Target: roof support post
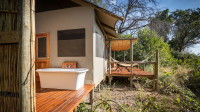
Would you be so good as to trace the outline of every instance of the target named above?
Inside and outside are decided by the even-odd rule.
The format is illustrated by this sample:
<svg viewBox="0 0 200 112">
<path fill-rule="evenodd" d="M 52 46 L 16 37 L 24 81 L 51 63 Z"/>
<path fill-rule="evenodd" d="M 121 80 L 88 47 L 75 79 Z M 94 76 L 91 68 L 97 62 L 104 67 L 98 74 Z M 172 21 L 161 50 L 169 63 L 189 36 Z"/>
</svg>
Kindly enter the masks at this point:
<svg viewBox="0 0 200 112">
<path fill-rule="evenodd" d="M 130 61 L 132 62 L 133 61 L 133 47 L 132 38 L 130 41 Z M 132 81 L 133 77 L 133 63 L 132 63 L 131 64 L 131 69 L 130 82 L 130 87 L 134 86 L 133 85 Z"/>
<path fill-rule="evenodd" d="M 30 50 L 31 56 L 31 64 L 30 77 L 31 93 L 31 108 L 32 112 L 35 112 L 36 110 L 36 91 L 35 76 L 35 0 L 31 0 L 31 46 L 30 44 L 31 48 L 31 52 Z"/>
<path fill-rule="evenodd" d="M 127 52 L 123 51 L 124 61 L 126 61 L 125 56 L 126 58 L 126 53 Z"/>
<path fill-rule="evenodd" d="M 112 81 L 111 72 L 111 40 L 109 40 L 109 83 L 111 86 L 111 79 Z"/>
<path fill-rule="evenodd" d="M 31 1 L 29 0 L 19 0 L 20 18 L 20 33 L 19 50 L 19 71 L 20 81 L 19 85 L 20 89 L 20 112 L 31 112 L 31 100 L 30 83 L 30 75 L 31 57 L 30 53 L 31 35 L 31 12 L 30 14 Z"/>
</svg>

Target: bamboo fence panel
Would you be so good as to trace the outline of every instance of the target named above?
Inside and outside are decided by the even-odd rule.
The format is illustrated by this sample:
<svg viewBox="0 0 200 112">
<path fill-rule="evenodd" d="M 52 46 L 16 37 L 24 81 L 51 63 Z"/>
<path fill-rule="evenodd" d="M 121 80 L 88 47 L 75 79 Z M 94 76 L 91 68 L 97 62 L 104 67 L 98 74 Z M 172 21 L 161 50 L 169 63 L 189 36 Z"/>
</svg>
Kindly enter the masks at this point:
<svg viewBox="0 0 200 112">
<path fill-rule="evenodd" d="M 3 32 L 18 31 L 19 29 L 19 25 L 18 10 L 18 0 L 0 0 L 0 31 Z"/>
<path fill-rule="evenodd" d="M 19 110 L 19 83 L 18 64 L 18 55 L 19 46 L 16 42 L 16 44 L 1 44 L 0 42 L 0 112 L 18 112 Z M 8 32 L 19 31 L 19 21 L 18 4 L 18 0 L 0 0 L 0 32 Z"/>
<path fill-rule="evenodd" d="M 14 112 L 19 111 L 19 82 L 18 65 L 18 44 L 2 44 L 4 45 L 0 45 L 0 112 Z"/>
</svg>

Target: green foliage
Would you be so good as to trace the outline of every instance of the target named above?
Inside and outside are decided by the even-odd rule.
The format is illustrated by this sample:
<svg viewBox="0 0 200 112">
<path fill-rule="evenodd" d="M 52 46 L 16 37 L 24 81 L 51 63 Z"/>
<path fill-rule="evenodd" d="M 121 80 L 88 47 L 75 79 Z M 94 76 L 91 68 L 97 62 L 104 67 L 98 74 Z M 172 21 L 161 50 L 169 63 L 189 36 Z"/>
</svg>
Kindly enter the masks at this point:
<svg viewBox="0 0 200 112">
<path fill-rule="evenodd" d="M 199 84 L 200 80 L 200 57 L 194 54 L 186 53 L 179 52 L 175 51 L 173 51 L 172 54 L 177 60 L 178 58 L 178 64 L 191 70 L 188 74 L 184 74 L 183 78 L 184 80 L 184 84 L 189 88 L 198 96 L 200 96 L 200 82 Z"/>
<path fill-rule="evenodd" d="M 133 52 L 134 54 L 134 59 L 137 60 L 143 60 L 147 58 L 151 61 L 155 61 L 155 52 L 157 48 L 159 51 L 159 60 L 161 65 L 168 65 L 173 63 L 174 59 L 171 55 L 171 52 L 168 44 L 164 42 L 162 38 L 161 38 L 153 31 L 152 31 L 146 27 L 138 32 L 138 40 L 136 44 L 134 44 Z M 153 55 L 154 56 L 150 58 L 149 57 Z"/>
<path fill-rule="evenodd" d="M 176 100 L 173 101 L 173 103 L 179 107 L 180 107 L 181 111 L 200 111 L 200 100 L 196 98 L 196 97 L 192 92 L 190 89 L 180 88 L 179 87 L 178 93 Z"/>
<path fill-rule="evenodd" d="M 92 110 L 88 108 L 87 109 L 87 105 L 84 100 L 83 103 L 80 104 L 77 109 L 78 112 L 92 112 Z"/>
<path fill-rule="evenodd" d="M 200 31 L 199 33 L 200 25 L 200 8 L 195 9 L 197 10 L 190 9 L 184 10 L 177 10 L 171 13 L 173 14 L 169 15 L 173 18 L 174 22 L 174 27 L 173 29 L 174 37 L 169 43 L 171 47 L 175 50 L 180 52 L 184 50 L 184 49 L 200 42 Z"/>
</svg>

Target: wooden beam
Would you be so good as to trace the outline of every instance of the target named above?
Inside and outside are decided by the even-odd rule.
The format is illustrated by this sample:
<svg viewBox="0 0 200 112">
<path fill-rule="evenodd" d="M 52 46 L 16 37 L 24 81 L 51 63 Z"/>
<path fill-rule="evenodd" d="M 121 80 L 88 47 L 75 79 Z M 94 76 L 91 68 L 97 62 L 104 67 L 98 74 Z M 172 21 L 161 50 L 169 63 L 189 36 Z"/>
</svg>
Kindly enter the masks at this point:
<svg viewBox="0 0 200 112">
<path fill-rule="evenodd" d="M 115 28 L 112 27 L 102 22 L 101 21 L 101 25 L 107 28 L 116 32 Z"/>
<path fill-rule="evenodd" d="M 130 41 L 130 57 L 131 63 L 133 60 L 133 47 L 132 38 Z M 131 64 L 131 69 L 130 82 L 130 87 L 134 86 L 133 85 L 132 83 L 133 75 L 133 64 L 132 62 Z"/>
<path fill-rule="evenodd" d="M 113 35 L 108 32 L 105 31 L 106 34 L 114 38 L 111 39 L 119 38 Z"/>
<path fill-rule="evenodd" d="M 20 112 L 31 112 L 31 94 L 30 89 L 31 91 L 30 84 L 30 73 L 31 57 L 30 53 L 31 54 L 30 50 L 31 50 L 30 44 L 31 36 L 31 24 L 30 17 L 31 19 L 30 12 L 31 12 L 30 7 L 31 7 L 30 0 L 19 0 L 19 5 L 20 17 L 19 15 L 20 23 L 20 33 L 19 50 L 19 66 L 20 86 Z"/>
<path fill-rule="evenodd" d="M 95 16 L 98 24 L 99 25 L 102 32 L 106 39 L 108 39 L 107 35 L 106 35 L 105 31 L 102 26 L 100 21 L 96 13 L 95 12 Z"/>
<path fill-rule="evenodd" d="M 0 44 L 4 44 L 13 43 L 19 43 L 19 32 L 0 32 Z"/>
<path fill-rule="evenodd" d="M 0 10 L 0 13 L 18 13 L 18 11 L 14 11 L 6 10 Z"/>
</svg>

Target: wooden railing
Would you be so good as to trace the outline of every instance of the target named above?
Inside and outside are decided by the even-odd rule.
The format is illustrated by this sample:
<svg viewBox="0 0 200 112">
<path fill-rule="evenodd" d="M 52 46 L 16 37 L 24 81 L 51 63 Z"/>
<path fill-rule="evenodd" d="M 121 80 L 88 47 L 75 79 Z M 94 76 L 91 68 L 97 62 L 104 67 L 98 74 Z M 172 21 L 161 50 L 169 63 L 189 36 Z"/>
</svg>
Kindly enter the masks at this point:
<svg viewBox="0 0 200 112">
<path fill-rule="evenodd" d="M 156 50 L 156 61 L 124 61 L 114 62 L 110 61 L 110 64 L 111 64 L 113 63 L 118 64 L 122 63 L 127 64 L 131 64 L 130 68 L 131 66 L 131 72 L 130 70 L 131 74 L 131 78 L 130 76 L 131 80 L 134 76 L 133 71 L 133 64 L 142 64 L 143 70 L 144 72 L 144 68 L 146 64 L 153 64 L 153 75 L 154 73 L 153 82 L 153 89 L 156 90 L 157 90 L 157 86 L 158 72 L 158 63 L 159 63 L 158 59 L 159 61 L 158 56 L 159 58 L 158 50 Z M 110 66 L 109 69 L 109 75 L 111 75 L 111 65 Z M 130 86 L 132 86 L 132 81 L 130 81 Z"/>
</svg>

